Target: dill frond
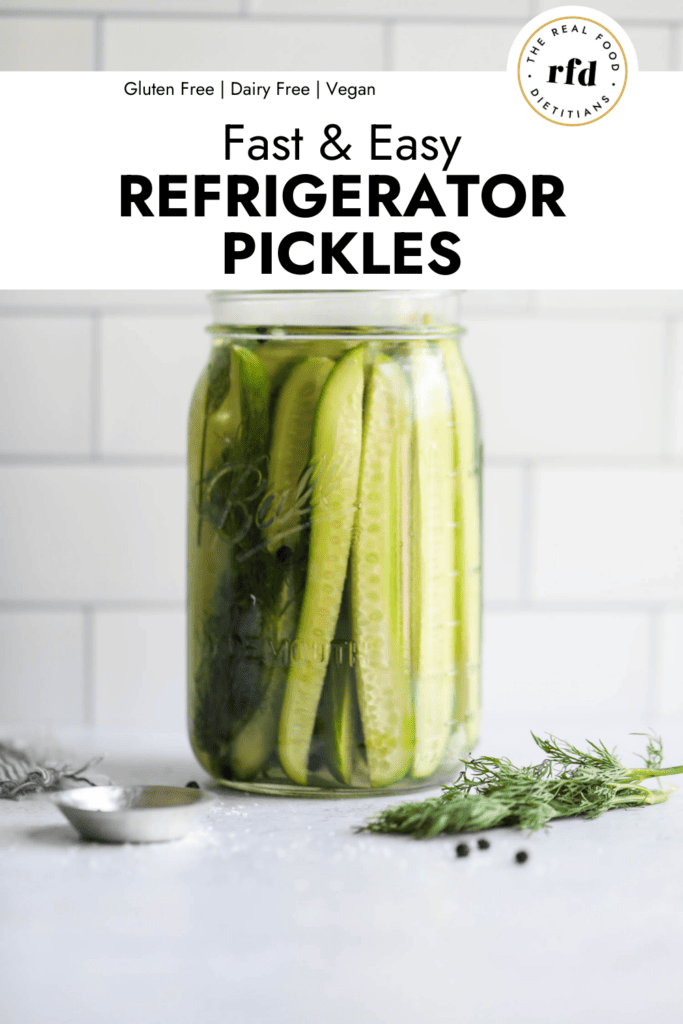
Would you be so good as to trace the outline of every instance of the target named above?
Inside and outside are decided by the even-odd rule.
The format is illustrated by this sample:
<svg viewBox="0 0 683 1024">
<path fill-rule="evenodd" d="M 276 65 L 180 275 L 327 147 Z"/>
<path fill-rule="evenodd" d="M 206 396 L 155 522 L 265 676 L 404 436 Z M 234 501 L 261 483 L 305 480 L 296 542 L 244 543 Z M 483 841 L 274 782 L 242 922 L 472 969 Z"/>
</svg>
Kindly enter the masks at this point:
<svg viewBox="0 0 683 1024">
<path fill-rule="evenodd" d="M 596 818 L 605 812 L 620 807 L 631 807 L 664 802 L 673 790 L 651 790 L 642 784 L 645 779 L 683 773 L 683 765 L 666 769 L 661 768 L 663 758 L 661 738 L 648 734 L 648 744 L 643 768 L 627 769 L 602 742 L 587 741 L 588 749 L 584 751 L 552 735 L 542 738 L 531 732 L 534 742 L 546 756 L 539 764 L 518 768 L 509 759 L 485 756 L 468 760 L 455 783 L 444 787 L 441 796 L 418 802 L 410 802 L 386 809 L 359 830 L 380 833 L 393 833 L 422 838 L 505 826 L 536 831 L 555 818 L 578 816 Z"/>
</svg>

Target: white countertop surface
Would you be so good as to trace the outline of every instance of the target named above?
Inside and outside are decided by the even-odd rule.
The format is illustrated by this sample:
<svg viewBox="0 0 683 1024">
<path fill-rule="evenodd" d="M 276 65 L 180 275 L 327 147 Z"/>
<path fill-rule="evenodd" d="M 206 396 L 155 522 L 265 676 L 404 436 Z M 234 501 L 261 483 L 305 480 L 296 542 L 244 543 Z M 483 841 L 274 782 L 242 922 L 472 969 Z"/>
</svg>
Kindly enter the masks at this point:
<svg viewBox="0 0 683 1024">
<path fill-rule="evenodd" d="M 664 805 L 608 813 L 596 821 L 566 820 L 532 836 L 505 828 L 488 833 L 491 849 L 476 850 L 476 837 L 441 837 L 428 841 L 356 833 L 354 829 L 384 805 L 406 799 L 303 800 L 257 797 L 222 789 L 202 825 L 183 840 L 167 844 L 110 846 L 82 842 L 47 797 L 35 796 L 16 802 L 0 801 L 0 1016 L 13 1024 L 260 1024 L 344 1024 L 357 1021 L 483 1024 L 554 1022 L 683 1022 L 683 790 Z M 79 752 L 111 751 L 98 768 L 115 782 L 209 783 L 182 741 L 143 751 L 140 738 L 108 740 L 93 735 L 70 746 Z M 476 753 L 506 754 L 524 762 L 539 760 L 523 725 L 488 725 Z M 630 752 L 644 748 L 625 728 L 591 729 L 584 725 L 557 733 L 576 742 L 586 736 L 617 744 L 624 764 L 639 764 Z M 683 726 L 662 725 L 666 765 L 683 763 Z M 470 857 L 456 860 L 453 847 L 463 839 L 470 841 Z M 517 850 L 526 849 L 531 857 L 523 867 L 513 861 Z"/>
</svg>

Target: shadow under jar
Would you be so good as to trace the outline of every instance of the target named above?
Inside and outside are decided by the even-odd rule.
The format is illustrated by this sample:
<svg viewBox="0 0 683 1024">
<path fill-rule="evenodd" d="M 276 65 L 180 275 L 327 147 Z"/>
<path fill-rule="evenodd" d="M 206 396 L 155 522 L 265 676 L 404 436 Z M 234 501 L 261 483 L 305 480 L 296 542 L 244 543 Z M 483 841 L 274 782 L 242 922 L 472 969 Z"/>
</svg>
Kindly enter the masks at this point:
<svg viewBox="0 0 683 1024">
<path fill-rule="evenodd" d="M 289 795 L 348 796 L 407 791 L 448 781 L 476 741 L 478 729 L 481 598 L 481 456 L 476 400 L 459 349 L 454 292 L 301 292 L 215 293 L 211 352 L 192 399 L 189 424 L 189 516 L 188 545 L 189 705 L 191 742 L 199 762 L 219 782 L 245 790 Z"/>
</svg>

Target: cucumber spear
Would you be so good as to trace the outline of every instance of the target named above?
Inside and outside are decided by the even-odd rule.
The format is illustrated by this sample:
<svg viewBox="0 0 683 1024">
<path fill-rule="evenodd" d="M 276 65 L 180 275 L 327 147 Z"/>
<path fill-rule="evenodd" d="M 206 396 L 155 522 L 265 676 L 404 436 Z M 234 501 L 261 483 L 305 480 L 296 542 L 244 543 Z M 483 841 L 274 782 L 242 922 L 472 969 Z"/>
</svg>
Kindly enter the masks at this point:
<svg viewBox="0 0 683 1024">
<path fill-rule="evenodd" d="M 408 495 L 408 460 L 410 437 L 410 401 L 408 383 L 398 363 L 378 353 L 370 370 L 366 396 L 358 509 L 351 561 L 353 630 L 358 649 L 356 669 L 359 701 L 371 784 L 376 787 L 388 785 L 403 778 L 409 769 L 413 754 L 414 726 L 412 699 L 404 641 L 403 518 Z"/>
<path fill-rule="evenodd" d="M 362 438 L 362 415 L 364 372 L 364 346 L 357 346 L 341 358 L 327 380 L 318 403 L 313 433 L 312 456 L 314 475 L 308 570 L 301 612 L 287 680 L 279 728 L 278 751 L 283 768 L 294 782 L 305 786 L 307 779 L 308 754 L 318 705 L 330 654 L 330 643 L 334 636 L 347 569 L 356 509 Z"/>
<path fill-rule="evenodd" d="M 330 359 L 319 357 L 304 360 L 294 367 L 281 389 L 274 414 L 273 435 L 268 466 L 268 487 L 259 515 L 269 549 L 276 559 L 281 551 L 282 558 L 294 561 L 298 558 L 302 540 L 301 521 L 306 502 L 307 482 L 306 471 L 310 458 L 314 415 L 321 392 L 334 364 Z M 276 744 L 278 723 L 287 671 L 287 649 L 294 637 L 300 604 L 294 580 L 295 571 L 292 567 L 285 574 L 271 618 L 272 628 L 264 643 L 272 648 L 265 652 L 266 675 L 264 695 L 256 711 L 234 739 L 230 749 L 230 763 L 236 778 L 242 780 L 251 778 L 265 766 Z"/>
</svg>

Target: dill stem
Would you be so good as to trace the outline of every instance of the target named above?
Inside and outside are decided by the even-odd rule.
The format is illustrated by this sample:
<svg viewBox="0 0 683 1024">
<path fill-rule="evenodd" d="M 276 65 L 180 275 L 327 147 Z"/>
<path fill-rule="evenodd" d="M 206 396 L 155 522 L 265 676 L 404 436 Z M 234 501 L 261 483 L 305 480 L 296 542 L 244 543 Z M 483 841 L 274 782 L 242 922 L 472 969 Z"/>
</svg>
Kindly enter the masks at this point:
<svg viewBox="0 0 683 1024">
<path fill-rule="evenodd" d="M 669 795 L 675 790 L 650 790 L 643 786 L 636 786 L 629 784 L 624 788 L 635 789 L 639 790 L 637 794 L 632 792 L 620 796 L 615 794 L 612 800 L 612 806 L 633 806 L 635 800 L 640 799 L 642 803 L 652 804 L 666 802 Z"/>
<path fill-rule="evenodd" d="M 660 768 L 654 769 L 645 768 L 641 769 L 631 769 L 630 776 L 635 779 L 644 779 L 679 774 L 683 773 L 683 765 L 664 769 Z"/>
</svg>

